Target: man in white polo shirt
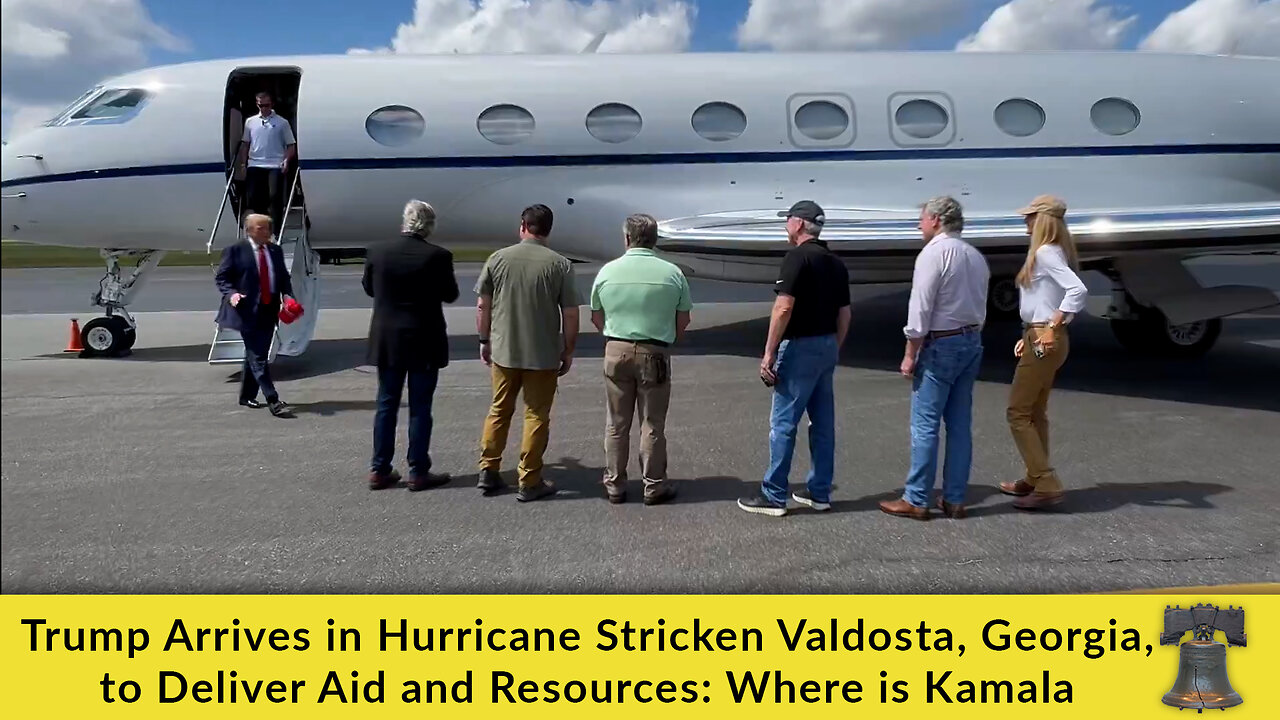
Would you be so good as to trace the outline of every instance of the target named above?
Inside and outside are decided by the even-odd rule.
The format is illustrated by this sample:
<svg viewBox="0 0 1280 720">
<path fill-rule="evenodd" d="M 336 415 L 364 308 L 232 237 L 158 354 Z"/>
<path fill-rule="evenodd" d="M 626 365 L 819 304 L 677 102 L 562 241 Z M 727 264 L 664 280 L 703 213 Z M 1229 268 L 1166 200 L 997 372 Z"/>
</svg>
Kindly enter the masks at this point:
<svg viewBox="0 0 1280 720">
<path fill-rule="evenodd" d="M 247 160 L 246 185 L 247 210 L 270 215 L 278 235 L 282 227 L 284 192 L 281 181 L 290 161 L 296 157 L 296 141 L 288 120 L 273 112 L 273 98 L 268 92 L 257 93 L 256 100 L 260 113 L 246 121 L 239 154 L 241 167 Z"/>
</svg>

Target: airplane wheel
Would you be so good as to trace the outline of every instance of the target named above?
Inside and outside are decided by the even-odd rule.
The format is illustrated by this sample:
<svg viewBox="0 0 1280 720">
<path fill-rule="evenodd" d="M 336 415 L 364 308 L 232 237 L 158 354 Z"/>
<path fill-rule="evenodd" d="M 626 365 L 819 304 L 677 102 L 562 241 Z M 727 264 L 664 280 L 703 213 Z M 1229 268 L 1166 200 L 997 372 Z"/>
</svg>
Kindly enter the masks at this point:
<svg viewBox="0 0 1280 720">
<path fill-rule="evenodd" d="M 132 346 L 136 333 L 123 318 L 116 316 L 94 318 L 81 329 L 81 341 L 84 348 L 84 355 L 89 357 L 98 356 L 113 356 L 118 355 Z"/>
<path fill-rule="evenodd" d="M 988 317 L 992 319 L 1005 320 L 1019 317 L 1020 301 L 1020 292 L 1015 280 L 1011 278 L 995 278 L 990 281 L 988 291 Z"/>
<path fill-rule="evenodd" d="M 1111 325 L 1113 333 L 1119 342 L 1128 349 L 1139 353 L 1181 358 L 1199 357 L 1209 351 L 1219 338 L 1222 327 L 1221 319 L 1212 319 L 1174 326 L 1157 309 L 1144 309 L 1136 320 L 1112 320 Z"/>
</svg>

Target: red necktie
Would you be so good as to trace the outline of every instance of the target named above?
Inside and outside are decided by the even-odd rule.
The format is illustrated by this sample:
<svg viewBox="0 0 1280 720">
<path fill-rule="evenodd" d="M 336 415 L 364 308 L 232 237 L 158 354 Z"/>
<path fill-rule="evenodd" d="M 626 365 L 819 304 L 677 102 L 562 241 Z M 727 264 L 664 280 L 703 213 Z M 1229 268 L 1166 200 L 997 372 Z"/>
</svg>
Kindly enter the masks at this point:
<svg viewBox="0 0 1280 720">
<path fill-rule="evenodd" d="M 264 245 L 258 245 L 258 266 L 260 281 L 260 304 L 265 305 L 270 304 L 271 299 L 270 278 L 270 274 Z"/>
</svg>

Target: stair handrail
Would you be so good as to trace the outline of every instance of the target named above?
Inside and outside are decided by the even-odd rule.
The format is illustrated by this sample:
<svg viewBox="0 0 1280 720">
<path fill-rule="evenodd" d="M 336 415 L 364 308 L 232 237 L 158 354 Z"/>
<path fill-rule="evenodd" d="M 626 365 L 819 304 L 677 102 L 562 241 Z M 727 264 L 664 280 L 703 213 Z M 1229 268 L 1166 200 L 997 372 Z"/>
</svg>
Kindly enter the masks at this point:
<svg viewBox="0 0 1280 720">
<path fill-rule="evenodd" d="M 277 237 L 282 238 L 285 229 L 291 212 L 296 191 L 300 177 L 300 164 L 295 170 L 287 203 L 285 213 L 282 219 L 280 228 L 277 229 Z M 305 224 L 305 214 L 304 216 L 304 226 Z"/>
<path fill-rule="evenodd" d="M 208 241 L 206 247 L 206 253 L 211 254 L 214 241 L 217 232 L 220 226 L 220 222 L 225 210 L 229 196 L 230 190 L 235 178 L 235 173 L 233 171 L 229 173 L 227 182 L 223 193 L 219 210 Z"/>
</svg>

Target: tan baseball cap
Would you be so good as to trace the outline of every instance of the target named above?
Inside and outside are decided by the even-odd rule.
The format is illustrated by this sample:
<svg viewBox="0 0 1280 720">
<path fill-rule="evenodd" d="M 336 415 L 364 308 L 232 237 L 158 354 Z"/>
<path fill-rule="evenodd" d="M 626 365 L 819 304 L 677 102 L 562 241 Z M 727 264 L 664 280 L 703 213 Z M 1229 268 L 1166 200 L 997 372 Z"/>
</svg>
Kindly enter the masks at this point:
<svg viewBox="0 0 1280 720">
<path fill-rule="evenodd" d="M 1029 215 L 1041 213 L 1045 213 L 1060 218 L 1064 217 L 1067 209 L 1066 203 L 1061 199 L 1051 195 L 1046 194 L 1037 197 L 1027 206 L 1019 210 L 1017 214 L 1024 215 Z"/>
</svg>

